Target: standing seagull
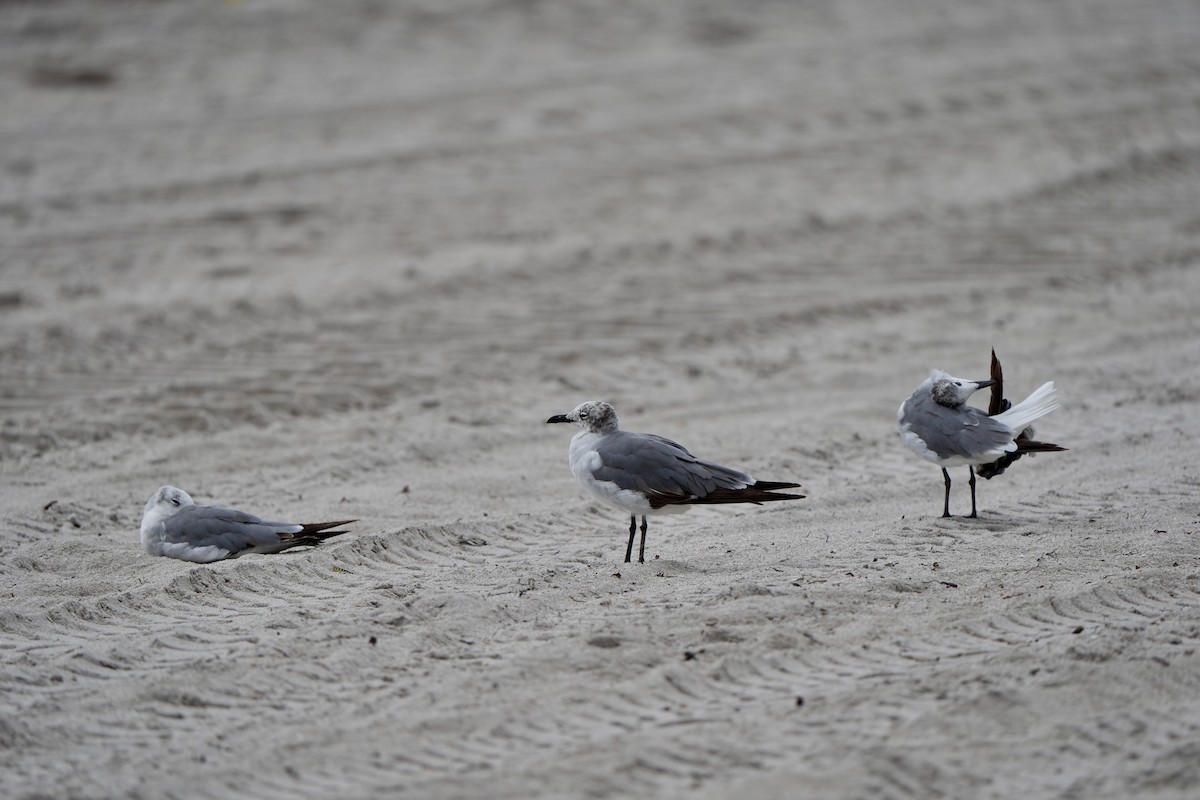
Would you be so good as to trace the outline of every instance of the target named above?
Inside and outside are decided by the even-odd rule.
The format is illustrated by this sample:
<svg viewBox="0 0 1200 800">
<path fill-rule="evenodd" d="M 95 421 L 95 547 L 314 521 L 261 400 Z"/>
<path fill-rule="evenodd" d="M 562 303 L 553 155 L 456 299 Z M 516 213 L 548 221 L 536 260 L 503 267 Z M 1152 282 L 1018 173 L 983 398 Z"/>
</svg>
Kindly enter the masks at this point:
<svg viewBox="0 0 1200 800">
<path fill-rule="evenodd" d="M 1045 383 L 1022 402 L 993 417 L 964 403 L 979 389 L 994 384 L 994 380 L 974 381 L 957 378 L 937 369 L 900 405 L 897 416 L 899 434 L 904 444 L 918 456 L 942 467 L 945 489 L 944 517 L 949 517 L 950 477 L 946 467 L 969 466 L 972 508 L 970 517 L 977 517 L 974 466 L 993 463 L 1008 453 L 1019 453 L 1066 450 L 1058 445 L 1018 438 L 1033 422 L 1058 408 L 1053 381 Z"/>
<path fill-rule="evenodd" d="M 356 520 L 306 524 L 266 521 L 242 511 L 214 506 L 198 506 L 185 491 L 171 486 L 162 486 L 146 503 L 140 533 L 143 549 L 150 554 L 200 563 L 207 563 L 251 553 L 270 554 L 301 546 L 315 546 L 325 539 L 348 532 L 343 530 L 327 530 Z"/>
<path fill-rule="evenodd" d="M 804 498 L 800 495 L 776 493 L 772 490 L 799 487 L 798 483 L 757 481 L 747 473 L 696 458 L 682 445 L 660 436 L 619 430 L 616 411 L 609 403 L 592 401 L 581 404 L 569 413 L 548 418 L 547 423 L 575 423 L 582 429 L 570 440 L 569 465 L 574 476 L 583 488 L 606 501 L 632 514 L 625 562 L 630 563 L 638 514 L 642 514 L 639 563 L 644 562 L 647 514 L 684 512 L 692 504 L 756 503 Z"/>
</svg>

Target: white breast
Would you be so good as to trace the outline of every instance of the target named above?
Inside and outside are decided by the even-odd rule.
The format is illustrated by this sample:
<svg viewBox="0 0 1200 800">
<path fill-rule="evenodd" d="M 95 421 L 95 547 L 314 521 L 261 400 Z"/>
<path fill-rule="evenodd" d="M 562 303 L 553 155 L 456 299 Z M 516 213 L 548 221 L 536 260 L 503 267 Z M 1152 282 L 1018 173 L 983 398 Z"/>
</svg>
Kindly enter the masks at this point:
<svg viewBox="0 0 1200 800">
<path fill-rule="evenodd" d="M 623 489 L 614 482 L 597 480 L 593 475 L 603 464 L 595 446 L 602 436 L 593 433 L 581 431 L 572 438 L 569 450 L 568 459 L 571 470 L 578 483 L 591 494 L 600 499 L 632 514 L 647 514 L 662 513 L 668 509 L 653 510 L 643 494 L 634 490 Z M 685 510 L 687 507 L 674 507 L 669 510 Z"/>
</svg>

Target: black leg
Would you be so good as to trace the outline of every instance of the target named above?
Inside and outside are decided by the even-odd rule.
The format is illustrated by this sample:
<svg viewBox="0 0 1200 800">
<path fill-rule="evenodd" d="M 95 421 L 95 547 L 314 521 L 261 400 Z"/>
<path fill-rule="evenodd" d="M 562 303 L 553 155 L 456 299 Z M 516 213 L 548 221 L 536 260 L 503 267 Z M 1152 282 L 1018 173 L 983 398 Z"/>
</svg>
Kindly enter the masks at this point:
<svg viewBox="0 0 1200 800">
<path fill-rule="evenodd" d="M 630 526 L 628 543 L 625 558 L 625 563 L 630 563 L 635 534 L 636 532 L 636 516 L 631 516 L 631 524 Z"/>
<path fill-rule="evenodd" d="M 943 518 L 951 517 L 949 510 L 949 503 L 951 483 L 951 479 L 948 471 L 944 468 L 942 468 L 945 486 L 945 496 Z"/>
<path fill-rule="evenodd" d="M 976 477 L 972 466 L 969 466 L 970 477 L 969 481 L 971 496 L 971 509 L 970 518 L 977 518 L 976 501 Z"/>
<path fill-rule="evenodd" d="M 645 540 L 646 540 L 647 523 L 646 516 L 642 516 L 640 547 L 639 548 L 639 563 L 644 563 Z"/>
</svg>

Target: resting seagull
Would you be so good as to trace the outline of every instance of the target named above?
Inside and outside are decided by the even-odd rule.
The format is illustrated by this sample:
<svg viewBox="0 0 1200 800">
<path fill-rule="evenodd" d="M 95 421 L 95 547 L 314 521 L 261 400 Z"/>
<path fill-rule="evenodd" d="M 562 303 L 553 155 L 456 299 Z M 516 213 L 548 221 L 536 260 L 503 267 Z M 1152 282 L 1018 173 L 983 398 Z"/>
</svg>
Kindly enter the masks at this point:
<svg viewBox="0 0 1200 800">
<path fill-rule="evenodd" d="M 315 546 L 325 539 L 348 532 L 343 530 L 328 530 L 357 520 L 307 524 L 267 521 L 242 511 L 214 506 L 198 506 L 185 491 L 171 486 L 161 486 L 146 503 L 140 533 L 143 549 L 150 554 L 200 563 L 207 563 L 252 553 L 271 554 L 302 546 Z"/>
<path fill-rule="evenodd" d="M 684 512 L 693 504 L 756 503 L 804 498 L 803 495 L 775 493 L 774 490 L 799 487 L 798 483 L 757 481 L 744 472 L 699 459 L 678 443 L 657 435 L 620 431 L 616 411 L 609 403 L 592 401 L 581 404 L 568 414 L 550 417 L 546 423 L 576 423 L 581 429 L 571 440 L 568 459 L 572 473 L 582 487 L 599 498 L 632 514 L 625 562 L 630 563 L 638 515 L 641 515 L 639 563 L 644 562 L 647 515 Z"/>
<path fill-rule="evenodd" d="M 1045 383 L 1023 401 L 994 416 L 964 403 L 977 390 L 994 384 L 993 380 L 975 381 L 957 378 L 937 369 L 900 405 L 897 416 L 899 434 L 904 444 L 918 456 L 942 467 L 945 486 L 944 517 L 949 517 L 949 498 L 951 481 L 947 467 L 969 466 L 972 509 L 970 517 L 977 518 L 974 465 L 994 464 L 1007 454 L 1066 450 L 1055 444 L 1020 437 L 1037 420 L 1058 408 L 1053 381 Z"/>
</svg>

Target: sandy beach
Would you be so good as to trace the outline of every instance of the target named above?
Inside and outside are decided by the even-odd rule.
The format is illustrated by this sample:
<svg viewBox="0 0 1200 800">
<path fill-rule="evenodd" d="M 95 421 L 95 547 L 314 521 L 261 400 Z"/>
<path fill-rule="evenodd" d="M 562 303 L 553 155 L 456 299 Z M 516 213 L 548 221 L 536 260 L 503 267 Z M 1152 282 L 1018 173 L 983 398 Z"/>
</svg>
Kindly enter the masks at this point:
<svg viewBox="0 0 1200 800">
<path fill-rule="evenodd" d="M 1200 10 L 1194 2 L 841 2 L 216 0 L 3 2 L 0 17 L 0 796 L 7 798 L 1189 798 L 1200 784 Z M 756 506 L 703 507 L 650 521 L 646 564 L 623 564 L 629 517 L 586 496 L 567 469 L 568 427 L 544 422 L 592 398 L 613 402 L 625 428 L 670 436 L 706 457 L 769 480 L 800 481 L 807 500 Z M 895 410 L 933 368 L 984 379 L 995 347 L 1013 400 L 1054 379 L 1063 408 L 1038 423 L 1039 436 L 1071 449 L 1024 459 L 978 489 L 979 519 L 941 518 L 942 474 L 900 445 Z M 143 504 L 161 484 L 276 519 L 360 521 L 317 549 L 198 565 L 144 554 L 137 539 Z M 951 511 L 970 509 L 965 469 L 955 471 Z"/>
</svg>

